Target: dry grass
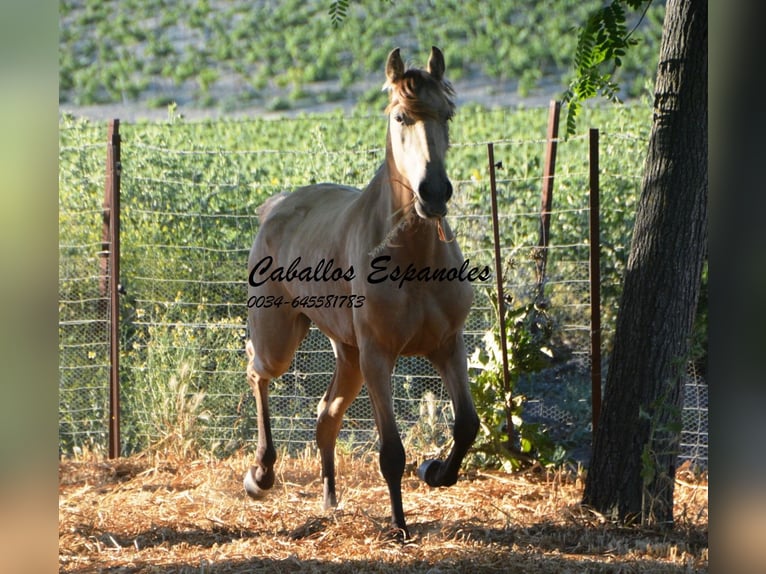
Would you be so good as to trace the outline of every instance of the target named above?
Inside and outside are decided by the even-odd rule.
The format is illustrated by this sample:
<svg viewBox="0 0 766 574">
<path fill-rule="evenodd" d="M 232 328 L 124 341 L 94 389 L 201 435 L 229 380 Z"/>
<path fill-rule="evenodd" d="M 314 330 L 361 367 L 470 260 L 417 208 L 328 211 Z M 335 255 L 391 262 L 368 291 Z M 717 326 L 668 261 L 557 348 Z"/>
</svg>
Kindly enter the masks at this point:
<svg viewBox="0 0 766 574">
<path fill-rule="evenodd" d="M 109 462 L 95 457 L 59 464 L 59 560 L 61 572 L 153 572 L 334 572 L 534 572 L 539 574 L 569 572 L 707 572 L 708 505 L 706 480 L 681 472 L 676 494 L 676 530 L 664 533 L 614 525 L 579 505 L 583 486 L 579 477 L 561 472 L 514 475 L 478 471 L 449 489 L 430 489 L 408 471 L 403 484 L 405 511 L 413 540 L 399 544 L 388 537 L 389 502 L 386 487 L 377 470 L 376 457 L 338 457 L 339 508 L 332 512 L 322 512 L 318 457 L 280 458 L 274 491 L 261 502 L 247 499 L 240 484 L 244 471 L 253 461 L 249 454 L 224 460 L 205 458 L 186 460 L 151 453 Z"/>
</svg>

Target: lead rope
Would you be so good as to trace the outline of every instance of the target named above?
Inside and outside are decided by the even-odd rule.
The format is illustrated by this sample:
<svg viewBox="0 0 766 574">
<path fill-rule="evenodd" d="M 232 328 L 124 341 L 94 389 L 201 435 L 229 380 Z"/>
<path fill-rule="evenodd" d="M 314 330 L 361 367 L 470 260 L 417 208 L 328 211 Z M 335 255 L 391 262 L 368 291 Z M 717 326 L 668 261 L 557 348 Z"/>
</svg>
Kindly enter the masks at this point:
<svg viewBox="0 0 766 574">
<path fill-rule="evenodd" d="M 440 240 L 445 243 L 452 243 L 455 239 L 454 233 L 452 238 L 448 240 L 443 229 L 442 224 L 442 218 L 440 217 L 437 221 L 437 233 Z"/>
<path fill-rule="evenodd" d="M 412 220 L 412 216 L 408 216 L 402 218 L 397 225 L 392 228 L 381 242 L 373 249 L 369 252 L 369 256 L 376 257 L 385 247 L 397 247 L 392 242 L 400 230 L 408 226 Z M 436 221 L 437 235 L 440 241 L 444 243 L 450 243 L 456 240 L 454 233 L 452 238 L 447 238 L 442 225 L 442 219 L 441 217 Z"/>
<path fill-rule="evenodd" d="M 369 252 L 369 256 L 376 257 L 385 247 L 397 247 L 391 243 L 398 232 L 409 224 L 410 217 L 403 217 L 388 233 L 382 241 L 374 248 Z"/>
</svg>

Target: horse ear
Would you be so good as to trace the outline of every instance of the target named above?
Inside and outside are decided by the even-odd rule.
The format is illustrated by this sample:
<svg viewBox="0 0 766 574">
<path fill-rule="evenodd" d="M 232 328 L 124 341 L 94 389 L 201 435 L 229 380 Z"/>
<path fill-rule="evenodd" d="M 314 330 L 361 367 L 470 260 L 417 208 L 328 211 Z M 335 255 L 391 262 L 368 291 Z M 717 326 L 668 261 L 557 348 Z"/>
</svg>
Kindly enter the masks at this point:
<svg viewBox="0 0 766 574">
<path fill-rule="evenodd" d="M 400 55 L 400 48 L 396 48 L 391 51 L 388 57 L 386 65 L 386 72 L 387 82 L 389 85 L 393 85 L 401 79 L 404 73 L 404 65 Z"/>
<path fill-rule="evenodd" d="M 432 47 L 427 67 L 427 71 L 438 81 L 442 80 L 444 74 L 445 68 L 444 56 L 440 49 L 433 45 Z"/>
</svg>

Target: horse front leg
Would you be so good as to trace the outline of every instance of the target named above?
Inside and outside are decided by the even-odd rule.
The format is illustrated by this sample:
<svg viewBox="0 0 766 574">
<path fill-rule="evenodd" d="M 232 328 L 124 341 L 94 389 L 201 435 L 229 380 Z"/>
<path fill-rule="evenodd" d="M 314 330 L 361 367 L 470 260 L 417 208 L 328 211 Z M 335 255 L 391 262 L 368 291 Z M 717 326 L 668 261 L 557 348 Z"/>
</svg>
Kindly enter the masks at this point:
<svg viewBox="0 0 766 574">
<path fill-rule="evenodd" d="M 396 536 L 405 540 L 409 538 L 409 533 L 404 516 L 401 486 L 405 465 L 405 452 L 395 420 L 391 387 L 391 375 L 395 359 L 389 360 L 375 351 L 363 351 L 361 355 L 361 366 L 371 402 L 380 440 L 379 463 L 381 472 L 388 486 L 391 506 L 392 524 Z"/>
<path fill-rule="evenodd" d="M 456 483 L 460 467 L 464 458 L 475 439 L 480 424 L 470 392 L 467 368 L 467 357 L 461 331 L 448 344 L 444 345 L 428 357 L 440 375 L 452 401 L 455 414 L 453 433 L 454 440 L 452 449 L 446 461 L 428 460 L 421 464 L 418 470 L 418 476 L 430 486 L 450 486 Z"/>
</svg>

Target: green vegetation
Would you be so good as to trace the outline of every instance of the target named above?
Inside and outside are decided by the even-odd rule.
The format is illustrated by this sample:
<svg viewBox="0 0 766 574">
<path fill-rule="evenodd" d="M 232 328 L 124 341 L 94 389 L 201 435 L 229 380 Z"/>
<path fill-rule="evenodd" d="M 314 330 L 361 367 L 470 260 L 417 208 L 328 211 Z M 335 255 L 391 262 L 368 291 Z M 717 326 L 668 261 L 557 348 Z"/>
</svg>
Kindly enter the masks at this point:
<svg viewBox="0 0 766 574">
<path fill-rule="evenodd" d="M 533 302 L 507 310 L 505 319 L 508 371 L 507 387 L 503 379 L 503 364 L 499 329 L 495 326 L 486 332 L 481 346 L 477 347 L 469 361 L 472 372 L 472 391 L 481 423 L 480 429 L 470 462 L 482 467 L 499 466 L 510 472 L 519 468 L 526 462 L 537 459 L 543 465 L 554 465 L 564 461 L 565 449 L 560 445 L 556 445 L 540 429 L 539 424 L 528 422 L 523 415 L 524 395 L 517 393 L 520 376 L 538 372 L 550 365 L 553 353 L 549 346 L 553 328 L 552 322 L 546 311 Z"/>
<path fill-rule="evenodd" d="M 544 79 L 565 88 L 573 75 L 577 38 L 576 30 L 601 3 L 597 0 L 551 0 L 531 3 L 523 0 L 495 0 L 480 2 L 414 0 L 405 2 L 366 0 L 350 2 L 342 25 L 333 27 L 327 0 L 286 0 L 278 2 L 231 0 L 120 0 L 62 0 L 60 4 L 60 101 L 77 105 L 131 101 L 162 107 L 171 102 L 231 110 L 258 104 L 279 111 L 307 103 L 320 103 L 344 98 L 351 89 L 352 99 L 365 109 L 378 109 L 380 78 L 387 51 L 398 45 L 415 60 L 434 44 L 443 47 L 451 80 L 481 75 L 492 80 L 516 80 L 519 95 L 525 95 Z M 653 3 L 634 38 L 640 41 L 621 57 L 621 66 L 609 80 L 621 83 L 627 96 L 641 95 L 655 73 L 664 4 Z M 631 27 L 639 17 L 629 13 L 627 24 Z M 311 88 L 316 82 L 324 82 L 320 91 Z"/>
<path fill-rule="evenodd" d="M 254 408 L 244 377 L 245 261 L 257 228 L 256 209 L 270 194 L 314 181 L 335 181 L 363 187 L 382 160 L 386 124 L 382 114 L 328 115 L 271 120 L 185 122 L 177 117 L 171 105 L 167 122 L 122 124 L 122 272 L 122 323 L 123 445 L 127 453 L 173 437 L 176 429 L 221 455 L 242 448 L 253 435 Z M 63 452 L 105 445 L 108 348 L 98 290 L 106 126 L 64 116 L 60 123 L 59 237 L 60 241 L 60 447 Z M 497 173 L 507 292 L 513 296 L 515 309 L 526 309 L 534 286 L 533 247 L 537 241 L 540 183 L 547 109 L 490 110 L 464 106 L 452 122 L 448 170 L 455 186 L 450 218 L 465 254 L 475 264 L 492 264 L 486 141 L 495 141 L 495 158 L 503 164 Z M 550 340 L 557 361 L 572 349 L 586 350 L 587 334 L 573 332 L 566 325 L 587 322 L 587 288 L 581 285 L 587 278 L 587 140 L 581 133 L 559 144 L 549 262 L 544 295 L 549 302 Z M 615 315 L 652 111 L 643 105 L 605 109 L 585 109 L 580 124 L 601 127 L 603 311 L 606 334 Z M 312 361 L 321 359 L 331 366 L 330 348 L 321 357 L 305 356 L 297 364 L 297 375 L 273 382 L 274 429 L 279 441 L 312 442 L 316 399 L 326 388 L 327 374 L 312 375 Z M 432 396 L 445 398 L 441 385 L 403 363 L 396 384 L 413 403 L 398 414 L 423 440 L 434 435 L 432 425 L 416 425 Z M 469 353 L 484 345 L 482 338 L 495 321 L 488 287 L 477 287 L 476 307 L 469 321 Z M 370 438 L 370 430 L 347 420 L 341 440 L 352 446 Z M 351 405 L 350 419 L 370 419 L 368 402 L 363 398 Z M 488 376 L 480 388 L 488 396 L 497 396 Z M 521 440 L 542 436 L 531 426 Z M 546 451 L 553 460 L 561 453 Z M 432 416 L 434 424 L 448 424 Z"/>
</svg>

